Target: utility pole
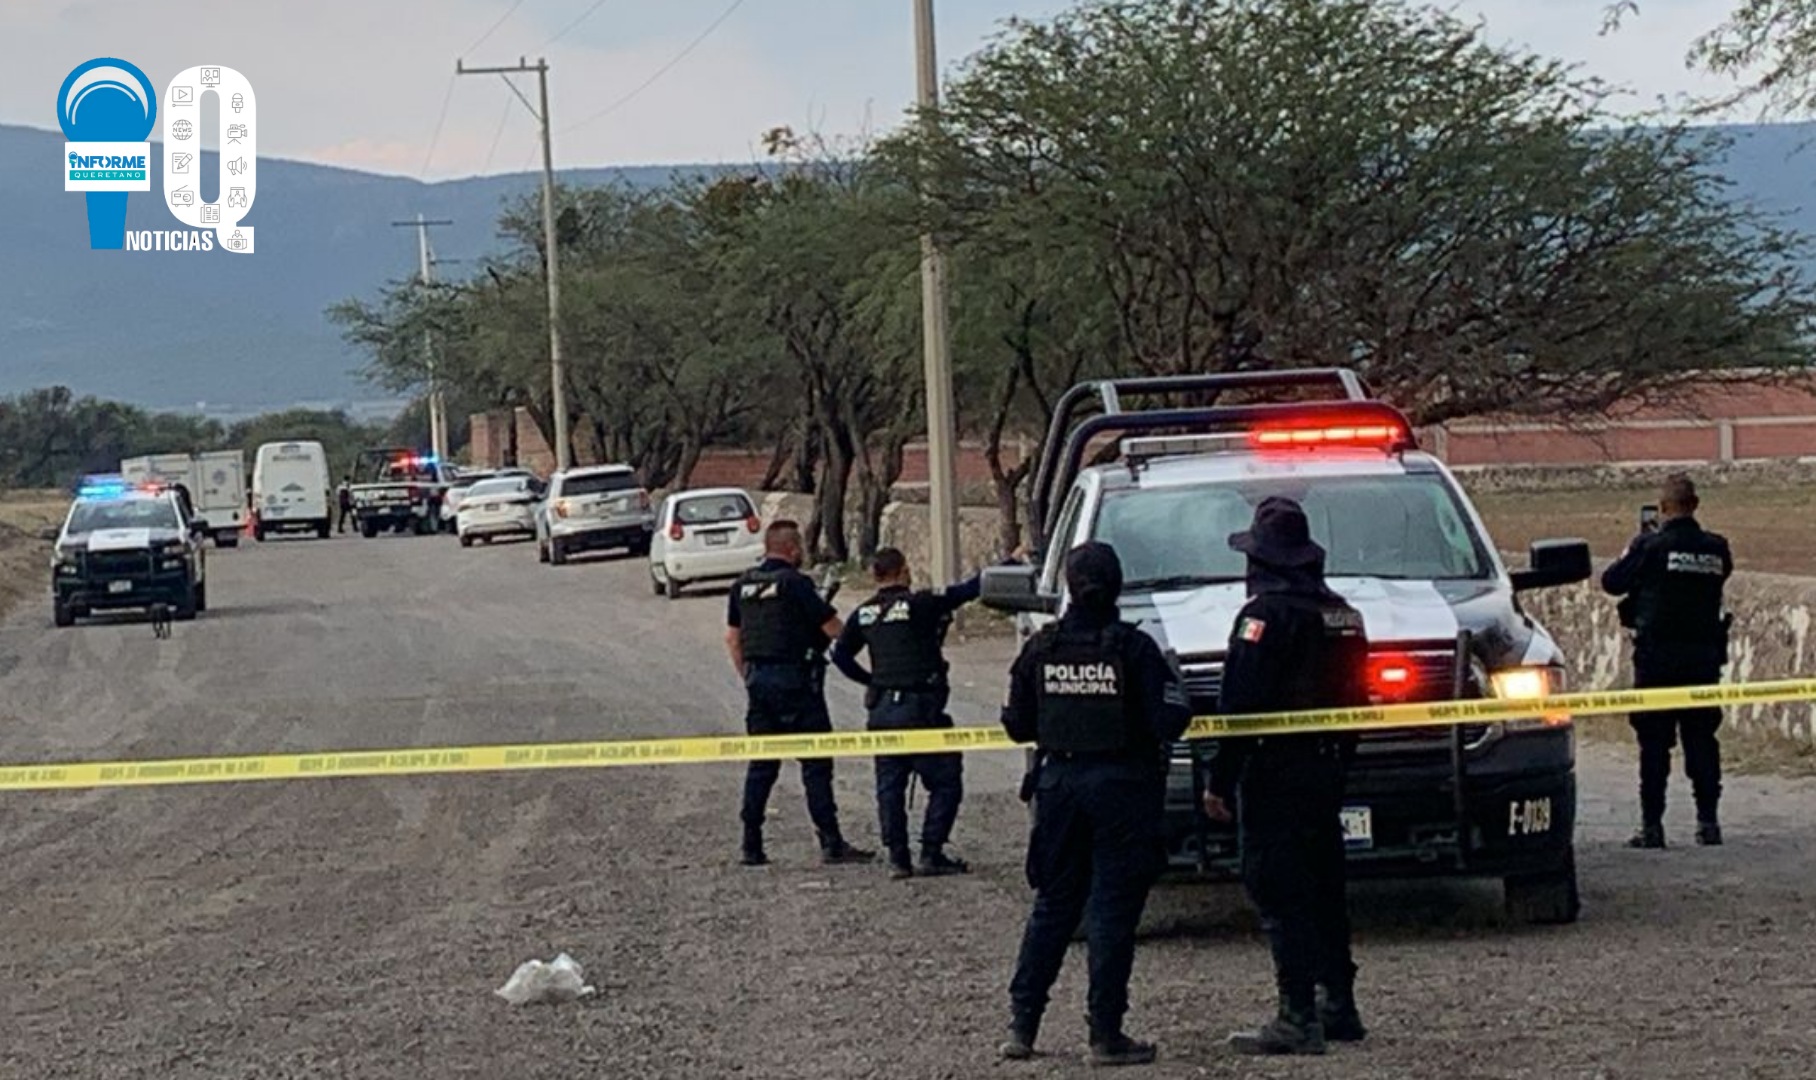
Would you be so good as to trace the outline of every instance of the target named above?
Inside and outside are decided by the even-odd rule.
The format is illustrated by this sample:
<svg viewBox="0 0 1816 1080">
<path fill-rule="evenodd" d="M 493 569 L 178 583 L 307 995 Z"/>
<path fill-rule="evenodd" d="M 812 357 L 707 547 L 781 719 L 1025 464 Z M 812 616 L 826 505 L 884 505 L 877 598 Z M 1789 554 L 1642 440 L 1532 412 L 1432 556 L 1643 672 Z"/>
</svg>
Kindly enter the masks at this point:
<svg viewBox="0 0 1816 1080">
<path fill-rule="evenodd" d="M 443 389 L 438 373 L 435 353 L 430 332 L 425 328 L 424 342 L 430 386 L 428 401 L 432 452 L 437 459 L 445 461 L 449 453 L 447 424 Z M 433 281 L 433 267 L 435 263 L 428 237 L 429 227 L 452 226 L 453 220 L 427 220 L 419 211 L 414 221 L 393 221 L 392 227 L 408 227 L 417 229 L 419 246 L 419 280 L 426 293 Z"/>
<path fill-rule="evenodd" d="M 944 254 L 930 230 L 921 236 L 922 260 L 923 326 L 926 396 L 932 571 L 940 586 L 958 581 L 959 540 L 955 451 L 957 441 Z M 914 0 L 918 103 L 929 130 L 935 124 L 939 90 L 934 23 L 933 0 Z"/>
<path fill-rule="evenodd" d="M 549 328 L 551 388 L 557 470 L 565 471 L 571 466 L 571 457 L 560 319 L 560 295 L 548 89 L 548 63 L 543 57 L 533 66 L 520 56 L 519 64 L 511 67 L 471 68 L 457 58 L 456 74 L 497 74 L 539 122 L 543 163 L 542 201 Z M 509 79 L 509 74 L 536 72 L 540 85 L 540 109 L 532 105 Z"/>
</svg>

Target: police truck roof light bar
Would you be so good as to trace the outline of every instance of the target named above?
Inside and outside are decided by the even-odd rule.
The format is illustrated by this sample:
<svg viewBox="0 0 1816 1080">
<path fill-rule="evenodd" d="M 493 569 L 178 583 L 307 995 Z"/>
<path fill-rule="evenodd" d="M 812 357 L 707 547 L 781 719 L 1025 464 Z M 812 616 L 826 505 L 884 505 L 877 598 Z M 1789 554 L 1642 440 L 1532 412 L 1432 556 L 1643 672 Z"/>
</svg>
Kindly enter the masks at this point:
<svg viewBox="0 0 1816 1080">
<path fill-rule="evenodd" d="M 1032 487 L 1030 524 L 1037 546 L 1043 542 L 1050 518 L 1058 506 L 1054 494 L 1068 485 L 1077 468 L 1074 464 L 1060 477 L 1062 463 L 1070 458 L 1068 432 L 1074 431 L 1079 413 L 1096 403 L 1101 415 L 1081 422 L 1117 418 L 1175 416 L 1173 427 L 1228 429 L 1234 410 L 1260 407 L 1252 405 L 1151 410 L 1131 413 L 1124 407 L 1124 398 L 1179 394 L 1197 394 L 1213 402 L 1223 393 L 1326 388 L 1334 393 L 1316 404 L 1375 405 L 1368 387 L 1354 371 L 1344 368 L 1309 368 L 1305 369 L 1167 376 L 1093 381 L 1073 385 L 1054 407 Z M 1138 431 L 1163 431 L 1167 424 L 1095 427 L 1093 435 L 1113 430 Z M 1208 426 L 1204 418 L 1215 416 L 1221 422 Z"/>
</svg>

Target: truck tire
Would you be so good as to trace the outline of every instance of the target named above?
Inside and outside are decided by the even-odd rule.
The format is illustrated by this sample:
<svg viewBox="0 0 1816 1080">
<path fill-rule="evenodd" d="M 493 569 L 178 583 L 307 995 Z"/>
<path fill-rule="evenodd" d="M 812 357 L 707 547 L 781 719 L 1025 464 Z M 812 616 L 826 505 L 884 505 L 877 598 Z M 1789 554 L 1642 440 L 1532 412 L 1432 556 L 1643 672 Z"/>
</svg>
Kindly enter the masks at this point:
<svg viewBox="0 0 1816 1080">
<path fill-rule="evenodd" d="M 552 565 L 559 566 L 566 565 L 568 555 L 560 540 L 552 537 L 549 543 L 549 560 Z"/>
<path fill-rule="evenodd" d="M 59 628 L 67 628 L 73 626 L 76 620 L 73 609 L 67 604 L 60 600 L 53 599 L 53 624 Z"/>
<path fill-rule="evenodd" d="M 330 521 L 324 519 L 319 521 L 315 525 L 315 533 L 317 538 L 323 540 L 329 539 L 331 532 L 331 526 Z"/>
<path fill-rule="evenodd" d="M 459 545 L 463 548 L 470 548 L 473 543 L 473 538 L 469 535 L 459 535 Z"/>
<path fill-rule="evenodd" d="M 1510 876 L 1504 880 L 1504 908 L 1509 921 L 1540 925 L 1563 925 L 1574 923 L 1580 915 L 1581 904 L 1573 847 L 1566 847 L 1559 867 L 1552 871 L 1535 874 Z"/>
<path fill-rule="evenodd" d="M 215 533 L 215 541 L 217 548 L 234 548 L 238 546 L 239 540 L 239 534 L 237 530 L 223 530 Z"/>
<path fill-rule="evenodd" d="M 378 527 L 376 522 L 368 521 L 361 521 L 359 527 L 362 536 L 367 539 L 374 539 L 378 534 Z"/>
<path fill-rule="evenodd" d="M 199 609 L 197 587 L 192 585 L 187 591 L 185 596 L 171 607 L 171 617 L 173 621 L 191 621 L 195 619 Z"/>
</svg>

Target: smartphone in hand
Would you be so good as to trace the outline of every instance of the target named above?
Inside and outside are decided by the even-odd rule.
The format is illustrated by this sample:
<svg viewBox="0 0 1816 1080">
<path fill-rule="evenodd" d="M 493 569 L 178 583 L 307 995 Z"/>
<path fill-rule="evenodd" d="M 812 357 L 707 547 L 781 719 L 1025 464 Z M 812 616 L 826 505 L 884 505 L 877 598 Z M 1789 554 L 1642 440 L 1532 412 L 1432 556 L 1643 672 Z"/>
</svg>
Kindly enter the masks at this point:
<svg viewBox="0 0 1816 1080">
<path fill-rule="evenodd" d="M 1659 514 L 1658 507 L 1654 505 L 1647 505 L 1640 508 L 1640 532 L 1645 533 L 1655 532 L 1659 526 Z"/>
</svg>

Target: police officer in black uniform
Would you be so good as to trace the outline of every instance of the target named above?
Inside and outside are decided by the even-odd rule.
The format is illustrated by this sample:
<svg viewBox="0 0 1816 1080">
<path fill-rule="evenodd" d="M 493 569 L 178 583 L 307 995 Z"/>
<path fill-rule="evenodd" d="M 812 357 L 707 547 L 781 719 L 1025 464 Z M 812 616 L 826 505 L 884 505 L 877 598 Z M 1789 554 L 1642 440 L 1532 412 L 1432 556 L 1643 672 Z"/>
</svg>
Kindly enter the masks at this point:
<svg viewBox="0 0 1816 1080">
<path fill-rule="evenodd" d="M 1238 817 L 1244 881 L 1271 941 L 1279 996 L 1277 1016 L 1256 1031 L 1231 1036 L 1232 1047 L 1249 1054 L 1319 1054 L 1327 1041 L 1359 1041 L 1366 1035 L 1352 994 L 1356 969 L 1351 957 L 1341 813 L 1345 770 L 1355 739 L 1307 733 L 1220 740 L 1210 761 L 1204 801 L 1207 814 L 1218 821 Z M 1219 709 L 1228 715 L 1367 705 L 1367 643 L 1360 614 L 1327 587 L 1323 574 L 1325 552 L 1311 538 L 1304 510 L 1291 499 L 1272 497 L 1258 505 L 1251 529 L 1230 537 L 1231 546 L 1248 557 L 1249 598 L 1233 629 L 1224 668 Z"/>
<path fill-rule="evenodd" d="M 744 681 L 748 694 L 747 731 L 752 735 L 828 733 L 832 728 L 824 697 L 824 650 L 843 628 L 836 612 L 799 568 L 806 554 L 797 523 L 778 519 L 765 530 L 765 560 L 738 580 L 730 593 L 726 642 L 732 665 Z M 871 862 L 875 853 L 849 845 L 842 836 L 832 787 L 833 767 L 830 759 L 803 759 L 800 764 L 810 816 L 816 828 L 824 863 Z M 767 864 L 762 832 L 768 799 L 781 770 L 778 760 L 761 760 L 748 765 L 741 815 L 743 826 L 742 862 L 749 867 Z"/>
<path fill-rule="evenodd" d="M 1622 623 L 1633 631 L 1636 688 L 1704 685 L 1718 682 L 1727 659 L 1728 618 L 1723 613 L 1723 587 L 1733 568 L 1727 539 L 1701 528 L 1694 515 L 1700 503 L 1692 480 L 1680 473 L 1667 479 L 1661 492 L 1658 528 L 1642 532 L 1602 577 L 1603 590 L 1621 598 Z M 1642 827 L 1629 846 L 1658 850 L 1666 847 L 1663 821 L 1672 750 L 1681 731 L 1686 773 L 1692 784 L 1698 822 L 1695 835 L 1698 844 L 1715 845 L 1722 842 L 1718 811 L 1721 788 L 1720 748 L 1716 733 L 1722 719 L 1721 708 L 1698 708 L 1637 714 L 1629 718 L 1639 742 Z"/>
<path fill-rule="evenodd" d="M 980 596 L 981 577 L 976 576 L 940 591 L 914 591 L 908 561 L 898 549 L 886 547 L 875 552 L 871 568 L 878 592 L 855 609 L 832 649 L 831 662 L 852 680 L 866 686 L 869 730 L 935 729 L 953 726 L 945 711 L 950 695 L 943 644 L 955 610 Z M 918 777 L 927 790 L 928 802 L 922 828 L 919 873 L 924 876 L 942 876 L 967 872 L 968 864 L 945 853 L 962 798 L 962 755 L 957 752 L 883 756 L 876 758 L 876 788 L 881 836 L 893 878 L 904 879 L 917 873 L 910 854 L 905 797 L 910 777 Z M 868 671 L 856 657 L 868 648 L 872 667 Z"/>
<path fill-rule="evenodd" d="M 1060 619 L 1031 638 L 1014 664 L 1002 724 L 1013 739 L 1036 742 L 1040 763 L 1034 785 L 1034 822 L 1027 859 L 1028 878 L 1037 895 L 1026 925 L 1010 992 L 1012 1019 L 1003 1057 L 1031 1058 L 1040 1023 L 1070 942 L 1088 908 L 1088 1014 L 1091 1061 L 1101 1065 L 1146 1064 L 1157 1056 L 1154 1045 L 1129 1038 L 1123 1031 L 1137 927 L 1149 890 L 1165 863 L 1162 823 L 1167 747 L 1184 733 L 1191 715 L 1181 678 L 1149 636 L 1118 617 L 1123 570 L 1115 551 L 1105 543 L 1089 542 L 1068 553 L 1065 569 L 1070 604 Z"/>
</svg>

